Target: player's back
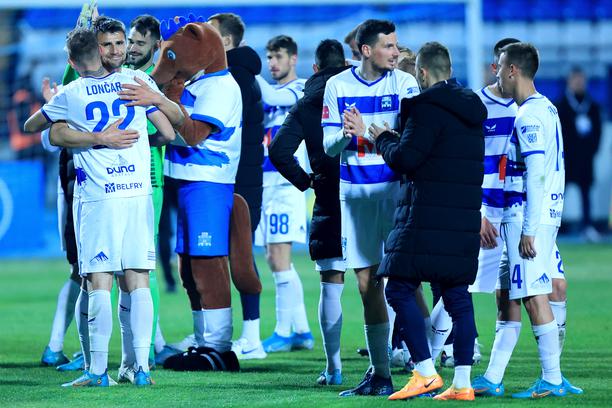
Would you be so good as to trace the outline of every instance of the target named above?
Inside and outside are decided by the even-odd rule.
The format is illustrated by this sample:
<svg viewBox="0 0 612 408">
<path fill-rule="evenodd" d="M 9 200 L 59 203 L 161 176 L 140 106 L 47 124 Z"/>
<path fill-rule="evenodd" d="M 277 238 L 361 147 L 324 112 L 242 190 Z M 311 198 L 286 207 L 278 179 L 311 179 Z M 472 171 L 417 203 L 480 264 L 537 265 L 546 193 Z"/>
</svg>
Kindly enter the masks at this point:
<svg viewBox="0 0 612 408">
<path fill-rule="evenodd" d="M 75 154 L 74 160 L 77 173 L 78 186 L 74 195 L 82 200 L 97 200 L 115 197 L 123 197 L 150 193 L 150 154 L 147 130 L 147 112 L 157 109 L 125 105 L 130 101 L 120 99 L 116 92 L 122 91 L 122 83 L 138 84 L 134 79 L 135 75 L 155 86 L 149 76 L 141 72 L 123 68 L 121 72 L 115 72 L 101 78 L 89 77 L 82 77 L 65 86 L 42 110 L 53 122 L 64 118 L 71 128 L 85 132 L 100 132 L 121 119 L 120 129 L 133 129 L 139 132 L 140 138 L 132 147 L 119 150 L 98 146 L 91 148 L 73 149 Z"/>
<path fill-rule="evenodd" d="M 354 67 L 335 75 L 327 82 L 323 111 L 322 126 L 342 126 L 342 113 L 355 107 L 361 114 L 366 130 L 373 122 L 382 127 L 386 121 L 394 129 L 398 129 L 400 103 L 401 99 L 419 94 L 417 83 L 413 76 L 398 70 L 390 71 L 375 81 L 367 82 L 361 78 Z M 388 198 L 397 188 L 400 177 L 391 170 L 377 151 L 375 145 L 365 138 L 353 136 L 346 148 L 342 151 L 340 161 L 340 197 L 345 198 L 364 198 L 377 199 Z"/>
<path fill-rule="evenodd" d="M 486 218 L 492 222 L 500 222 L 502 218 L 504 205 L 504 182 L 509 144 L 509 140 L 513 131 L 517 107 L 513 99 L 497 97 L 485 86 L 477 93 L 487 110 L 487 118 L 483 125 L 485 145 L 484 174 L 482 187 L 483 191 L 483 204 Z"/>
</svg>

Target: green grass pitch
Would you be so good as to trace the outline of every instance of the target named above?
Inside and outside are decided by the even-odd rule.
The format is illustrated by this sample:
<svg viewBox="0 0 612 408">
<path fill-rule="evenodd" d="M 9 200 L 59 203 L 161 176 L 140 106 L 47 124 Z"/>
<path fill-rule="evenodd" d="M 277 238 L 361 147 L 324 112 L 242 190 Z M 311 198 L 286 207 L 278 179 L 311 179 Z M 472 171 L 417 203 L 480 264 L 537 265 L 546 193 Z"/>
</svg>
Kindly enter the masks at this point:
<svg viewBox="0 0 612 408">
<path fill-rule="evenodd" d="M 345 386 L 318 387 L 313 383 L 325 364 L 317 318 L 319 279 L 309 259 L 301 254 L 295 256 L 294 261 L 303 281 L 310 323 L 316 342 L 315 350 L 270 355 L 266 360 L 243 362 L 242 373 L 179 373 L 157 369 L 152 373 L 157 385 L 147 389 L 137 389 L 129 384 L 106 389 L 63 389 L 59 385 L 76 377 L 76 373 L 60 373 L 51 368 L 39 367 L 39 359 L 48 339 L 58 291 L 69 273 L 64 260 L 25 260 L 0 261 L 0 407 L 28 406 L 45 407 L 105 407 L 112 406 L 153 407 L 290 406 L 386 406 L 404 404 L 379 398 L 340 399 L 336 393 L 358 382 L 367 366 L 367 360 L 357 355 L 355 350 L 365 344 L 362 319 L 362 311 L 354 276 L 349 272 L 343 296 L 344 322 L 342 337 L 343 370 Z M 611 321 L 612 251 L 609 246 L 583 246 L 566 244 L 561 246 L 569 286 L 567 337 L 562 359 L 563 373 L 574 383 L 585 388 L 585 395 L 537 401 L 514 401 L 508 397 L 501 399 L 479 399 L 474 404 L 499 406 L 512 405 L 547 407 L 576 405 L 593 406 L 612 406 L 607 394 L 612 387 L 612 326 Z M 507 394 L 526 388 L 539 374 L 539 363 L 534 339 L 527 318 L 523 315 L 524 323 L 519 344 L 506 373 L 505 382 Z M 161 293 L 161 323 L 167 342 L 178 341 L 191 331 L 192 321 L 186 295 L 181 291 L 172 295 Z M 483 345 L 483 362 L 472 370 L 474 376 L 485 370 L 494 334 L 495 309 L 493 296 L 478 295 L 474 297 L 480 340 Z M 270 274 L 261 256 L 258 261 L 262 275 L 264 290 L 261 303 L 262 323 L 262 336 L 270 335 L 274 325 L 274 287 Z M 119 330 L 115 323 L 110 349 L 110 374 L 115 377 L 120 355 Z M 66 337 L 65 350 L 68 355 L 78 349 L 76 330 L 73 323 Z M 235 337 L 240 333 L 241 317 L 238 295 L 233 294 Z M 392 376 L 396 387 L 403 386 L 409 375 L 395 368 Z M 406 403 L 414 406 L 460 404 L 419 399 Z M 452 379 L 452 369 L 442 369 L 441 373 L 448 384 Z"/>
</svg>

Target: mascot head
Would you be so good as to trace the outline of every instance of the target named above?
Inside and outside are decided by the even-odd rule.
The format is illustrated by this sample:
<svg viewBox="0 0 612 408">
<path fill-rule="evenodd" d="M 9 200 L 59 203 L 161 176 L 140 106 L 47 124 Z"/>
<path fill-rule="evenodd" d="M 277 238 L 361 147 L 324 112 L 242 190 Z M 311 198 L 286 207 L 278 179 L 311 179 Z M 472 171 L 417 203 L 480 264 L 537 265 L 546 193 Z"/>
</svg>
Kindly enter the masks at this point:
<svg viewBox="0 0 612 408">
<path fill-rule="evenodd" d="M 185 82 L 194 77 L 199 72 L 203 70 L 206 74 L 220 71 L 227 68 L 227 59 L 220 35 L 215 28 L 205 22 L 201 16 L 197 18 L 191 13 L 188 18 L 178 17 L 172 20 L 162 22 L 160 27 L 163 41 L 161 47 L 159 60 L 151 75 L 158 84 L 163 85 L 173 80 Z"/>
</svg>

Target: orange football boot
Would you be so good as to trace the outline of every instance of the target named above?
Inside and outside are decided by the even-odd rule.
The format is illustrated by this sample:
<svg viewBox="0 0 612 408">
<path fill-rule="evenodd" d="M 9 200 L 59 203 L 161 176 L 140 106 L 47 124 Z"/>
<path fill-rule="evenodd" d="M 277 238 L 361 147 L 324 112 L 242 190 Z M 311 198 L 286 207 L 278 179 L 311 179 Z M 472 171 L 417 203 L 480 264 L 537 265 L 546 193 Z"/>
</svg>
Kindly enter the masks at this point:
<svg viewBox="0 0 612 408">
<path fill-rule="evenodd" d="M 470 387 L 456 389 L 453 385 L 446 390 L 442 393 L 434 397 L 435 400 L 447 400 L 470 401 L 474 401 L 475 397 L 474 389 Z"/>
<path fill-rule="evenodd" d="M 415 370 L 412 370 L 413 374 L 406 385 L 401 390 L 394 393 L 387 398 L 390 400 L 402 400 L 418 396 L 424 394 L 430 393 L 441 388 L 444 384 L 442 379 L 439 374 L 427 377 L 423 376 Z"/>
</svg>

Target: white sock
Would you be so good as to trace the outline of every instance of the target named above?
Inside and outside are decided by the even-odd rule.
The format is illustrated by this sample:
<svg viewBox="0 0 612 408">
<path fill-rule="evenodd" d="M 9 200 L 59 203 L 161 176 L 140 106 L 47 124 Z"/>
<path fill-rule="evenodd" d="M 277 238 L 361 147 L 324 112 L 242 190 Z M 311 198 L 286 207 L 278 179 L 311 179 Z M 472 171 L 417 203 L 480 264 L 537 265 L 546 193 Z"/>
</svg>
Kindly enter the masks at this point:
<svg viewBox="0 0 612 408">
<path fill-rule="evenodd" d="M 485 378 L 495 384 L 501 383 L 504 375 L 505 370 L 511 357 L 513 351 L 518 341 L 521 329 L 521 322 L 509 321 L 497 321 L 495 338 L 491 353 L 489 364 L 484 375 Z"/>
<path fill-rule="evenodd" d="M 204 309 L 203 311 L 205 324 L 204 341 L 204 346 L 212 348 L 219 352 L 223 352 L 231 350 L 231 341 L 233 328 L 232 323 L 232 311 L 231 306 L 227 308 L 215 309 Z"/>
<path fill-rule="evenodd" d="M 326 371 L 331 374 L 336 369 L 342 370 L 340 354 L 340 345 L 342 322 L 343 321 L 341 299 L 344 284 L 321 282 L 320 289 L 321 287 L 319 309 L 318 307 L 320 327 L 323 340 L 323 345 L 327 362 Z"/>
<path fill-rule="evenodd" d="M 48 345 L 52 352 L 57 352 L 63 350 L 63 343 L 65 334 L 74 316 L 75 304 L 80 291 L 80 286 L 73 279 L 68 279 L 61 289 L 58 296 L 56 309 L 51 332 L 50 340 Z"/>
<path fill-rule="evenodd" d="M 156 331 L 154 341 L 154 349 L 155 353 L 157 353 L 161 352 L 166 344 L 166 342 L 163 336 L 160 325 L 159 320 L 159 315 L 157 319 Z"/>
<path fill-rule="evenodd" d="M 471 388 L 471 381 L 470 377 L 471 371 L 471 365 L 464 365 L 462 366 L 455 366 L 454 371 L 454 376 L 452 384 L 455 389 Z"/>
<path fill-rule="evenodd" d="M 121 335 L 121 348 L 122 354 L 121 365 L 125 367 L 130 367 L 134 366 L 135 360 L 135 355 L 133 345 L 133 335 L 131 325 L 131 299 L 130 294 L 119 289 L 118 298 L 118 307 L 117 311 Z"/>
<path fill-rule="evenodd" d="M 112 331 L 112 311 L 110 295 L 110 291 L 104 290 L 94 290 L 89 292 L 89 303 L 88 312 L 89 318 L 88 323 L 91 354 L 91 359 L 90 372 L 95 375 L 101 375 L 106 371 L 108 363 L 108 353 L 109 343 Z"/>
<path fill-rule="evenodd" d="M 84 359 L 84 365 L 85 371 L 89 369 L 91 361 L 89 337 L 88 318 L 88 312 L 89 296 L 86 290 L 80 289 L 79 295 L 75 307 L 75 314 L 76 318 L 75 320 L 79 337 L 79 340 Z"/>
<path fill-rule="evenodd" d="M 433 360 L 431 359 L 427 359 L 420 362 L 415 363 L 415 370 L 422 376 L 429 377 L 434 375 L 437 374 L 434 364 Z"/>
<path fill-rule="evenodd" d="M 276 326 L 274 331 L 279 335 L 284 337 L 288 337 L 291 335 L 291 331 L 293 318 L 293 309 L 295 302 L 293 298 L 294 294 L 293 281 L 296 275 L 295 271 L 291 269 L 285 271 L 273 272 L 273 277 L 275 282 L 276 292 Z"/>
<path fill-rule="evenodd" d="M 304 300 L 304 292 L 302 283 L 298 273 L 295 269 L 293 264 L 291 264 L 291 269 L 294 273 L 294 277 L 291 284 L 293 291 L 294 304 L 293 307 L 292 318 L 293 328 L 296 333 L 309 333 L 310 331 Z"/>
<path fill-rule="evenodd" d="M 563 348 L 566 330 L 566 301 L 558 302 L 549 301 L 555 320 L 557 323 L 559 334 L 559 347 L 561 353 Z"/>
<path fill-rule="evenodd" d="M 204 317 L 204 313 L 203 309 L 198 311 L 192 311 L 193 325 L 194 334 L 196 343 L 198 347 L 202 347 L 205 343 L 204 338 L 205 324 Z"/>
<path fill-rule="evenodd" d="M 241 338 L 245 338 L 249 343 L 249 344 L 256 345 L 261 342 L 260 331 L 260 318 L 252 320 L 243 320 L 242 334 Z"/>
<path fill-rule="evenodd" d="M 133 340 L 133 345 L 135 357 L 136 368 L 142 367 L 145 372 L 149 372 L 149 365 L 148 361 L 150 350 L 151 336 L 153 325 L 153 303 L 150 288 L 140 288 L 134 290 L 130 293 L 131 301 L 131 310 L 132 308 L 130 323 L 132 328 Z"/>
<path fill-rule="evenodd" d="M 444 344 L 448 338 L 452 329 L 452 319 L 444 307 L 444 303 L 441 297 L 435 306 L 432 311 L 430 318 L 431 325 L 430 338 L 432 360 L 434 361 L 437 359 L 444 347 Z"/>
<path fill-rule="evenodd" d="M 390 366 L 388 346 L 389 329 L 389 322 L 371 325 L 367 324 L 365 326 L 365 334 L 367 346 L 369 352 L 370 362 L 374 369 L 374 374 L 384 378 L 390 378 Z"/>
<path fill-rule="evenodd" d="M 542 367 L 542 378 L 552 384 L 557 385 L 561 384 L 560 357 L 557 322 L 554 319 L 552 322 L 541 325 L 532 325 L 533 332 L 536 338 L 540 360 Z"/>
</svg>

